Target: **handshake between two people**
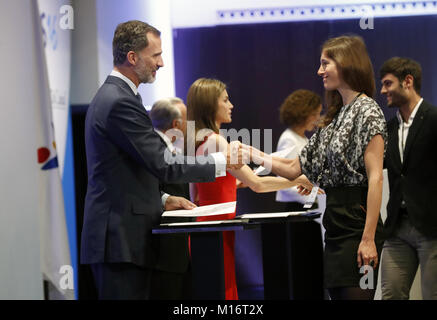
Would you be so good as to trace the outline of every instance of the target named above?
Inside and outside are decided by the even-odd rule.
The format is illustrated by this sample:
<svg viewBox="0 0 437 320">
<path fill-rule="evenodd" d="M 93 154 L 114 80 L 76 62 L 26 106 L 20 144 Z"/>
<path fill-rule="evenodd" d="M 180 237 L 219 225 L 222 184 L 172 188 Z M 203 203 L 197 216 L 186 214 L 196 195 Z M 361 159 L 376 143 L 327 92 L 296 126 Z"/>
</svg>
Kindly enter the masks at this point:
<svg viewBox="0 0 437 320">
<path fill-rule="evenodd" d="M 299 194 L 305 196 L 310 194 L 313 188 L 313 185 L 306 176 L 301 173 L 300 163 L 298 159 L 293 159 L 277 158 L 263 152 L 254 147 L 243 144 L 237 140 L 227 144 L 226 150 L 223 147 L 222 151 L 226 159 L 226 170 L 239 170 L 245 165 L 252 162 L 265 168 L 270 172 L 295 182 L 295 185 Z M 192 209 L 196 207 L 196 205 L 184 198 L 171 196 L 167 200 L 165 206 L 165 210 Z M 318 189 L 318 194 L 324 194 L 324 190 Z"/>
<path fill-rule="evenodd" d="M 238 141 L 234 141 L 226 145 L 228 146 L 222 151 L 218 145 L 218 147 L 225 157 L 226 161 L 226 170 L 238 170 L 250 162 L 250 158 L 248 153 L 243 151 L 242 144 Z M 176 196 L 168 196 L 164 208 L 166 211 L 173 210 L 189 210 L 193 209 L 197 207 L 194 203 L 182 197 Z"/>
<path fill-rule="evenodd" d="M 298 158 L 291 159 L 285 158 L 277 158 L 263 152 L 252 146 L 241 144 L 239 146 L 243 153 L 242 157 L 247 161 L 247 159 L 256 164 L 262 166 L 268 170 L 268 172 L 272 172 L 277 175 L 288 179 L 297 183 L 296 184 L 297 190 L 300 195 L 305 196 L 310 194 L 314 186 L 306 176 L 301 171 L 300 163 Z M 317 193 L 320 194 L 326 194 L 322 189 L 318 188 Z"/>
</svg>

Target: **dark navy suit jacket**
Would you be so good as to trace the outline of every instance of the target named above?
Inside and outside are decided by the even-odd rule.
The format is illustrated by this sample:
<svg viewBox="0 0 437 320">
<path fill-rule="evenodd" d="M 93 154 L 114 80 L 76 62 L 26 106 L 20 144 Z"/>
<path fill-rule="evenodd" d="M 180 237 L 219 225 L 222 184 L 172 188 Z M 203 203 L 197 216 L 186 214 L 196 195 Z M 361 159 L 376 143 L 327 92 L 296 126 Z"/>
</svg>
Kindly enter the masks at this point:
<svg viewBox="0 0 437 320">
<path fill-rule="evenodd" d="M 388 172 L 390 195 L 387 207 L 387 219 L 384 225 L 388 237 L 392 235 L 396 227 L 399 216 L 399 211 L 403 200 L 410 220 L 414 227 L 425 235 L 433 236 L 437 235 L 437 169 L 437 108 L 422 100 L 409 130 L 404 151 L 403 162 L 401 164 L 399 149 L 399 137 L 398 133 L 399 123 L 396 116 L 388 122 L 388 145 L 385 158 L 385 166 Z"/>
<path fill-rule="evenodd" d="M 160 181 L 164 183 L 205 182 L 215 180 L 215 166 L 211 156 L 206 164 L 182 164 L 178 161 L 172 165 L 164 160 L 166 145 L 153 128 L 152 123 L 140 100 L 135 96 L 129 85 L 120 78 L 109 76 L 92 101 L 87 112 L 85 127 L 85 135 L 88 175 L 88 185 L 86 197 L 81 249 L 81 263 L 86 264 L 109 262 L 127 262 L 146 267 L 153 267 L 156 261 L 156 249 L 153 244 L 151 230 L 159 224 L 163 210 L 159 185 Z"/>
</svg>

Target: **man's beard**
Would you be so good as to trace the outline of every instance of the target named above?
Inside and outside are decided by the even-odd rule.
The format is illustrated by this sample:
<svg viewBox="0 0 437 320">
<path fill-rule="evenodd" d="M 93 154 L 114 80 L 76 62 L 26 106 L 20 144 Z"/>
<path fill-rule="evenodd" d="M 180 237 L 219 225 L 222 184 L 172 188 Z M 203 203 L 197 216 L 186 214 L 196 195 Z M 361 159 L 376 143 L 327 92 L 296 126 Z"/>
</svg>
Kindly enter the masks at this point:
<svg viewBox="0 0 437 320">
<path fill-rule="evenodd" d="M 394 107 L 400 107 L 408 103 L 408 98 L 404 96 L 401 92 L 402 88 L 403 89 L 401 85 L 397 90 L 392 92 L 391 95 L 391 103 L 387 106 L 391 108 Z"/>
<path fill-rule="evenodd" d="M 134 70 L 138 77 L 140 83 L 152 83 L 155 81 L 155 77 L 153 75 L 153 71 L 148 70 L 148 69 L 145 63 L 141 60 L 140 59 L 140 63 L 137 68 L 136 66 L 134 69 Z"/>
<path fill-rule="evenodd" d="M 155 81 L 155 77 L 153 77 L 152 73 L 145 70 L 135 70 L 136 73 L 139 79 L 139 82 L 142 83 L 152 83 Z"/>
</svg>

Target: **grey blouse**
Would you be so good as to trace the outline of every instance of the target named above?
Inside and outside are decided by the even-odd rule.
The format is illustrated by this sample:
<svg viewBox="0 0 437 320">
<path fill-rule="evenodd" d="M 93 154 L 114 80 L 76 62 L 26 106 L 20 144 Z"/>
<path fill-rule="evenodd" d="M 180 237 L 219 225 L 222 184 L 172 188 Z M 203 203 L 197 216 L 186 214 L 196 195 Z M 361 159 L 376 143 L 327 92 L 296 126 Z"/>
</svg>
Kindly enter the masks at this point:
<svg viewBox="0 0 437 320">
<path fill-rule="evenodd" d="M 350 105 L 343 106 L 331 123 L 327 126 L 317 130 L 301 153 L 300 160 L 302 171 L 313 183 L 318 183 L 322 188 L 348 186 L 367 186 L 367 178 L 364 160 L 364 155 L 367 145 L 374 136 L 380 134 L 384 140 L 384 154 L 387 143 L 387 133 L 386 122 L 382 111 L 378 105 L 373 99 L 364 96 L 357 99 Z"/>
</svg>

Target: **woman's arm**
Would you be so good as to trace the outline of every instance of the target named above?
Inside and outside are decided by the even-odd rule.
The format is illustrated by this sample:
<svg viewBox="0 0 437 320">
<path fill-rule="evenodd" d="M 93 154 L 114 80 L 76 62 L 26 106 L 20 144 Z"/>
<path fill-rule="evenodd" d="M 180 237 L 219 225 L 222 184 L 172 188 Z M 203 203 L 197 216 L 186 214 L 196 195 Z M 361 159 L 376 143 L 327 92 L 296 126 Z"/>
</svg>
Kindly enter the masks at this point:
<svg viewBox="0 0 437 320">
<path fill-rule="evenodd" d="M 261 165 L 275 174 L 282 177 L 286 178 L 290 180 L 294 180 L 302 174 L 299 158 L 289 159 L 282 158 L 272 157 L 257 149 L 253 147 L 242 144 L 242 147 L 245 152 L 249 153 L 250 157 L 255 164 Z"/>
<path fill-rule="evenodd" d="M 364 156 L 364 160 L 366 168 L 368 183 L 367 208 L 365 227 L 362 236 L 361 242 L 358 249 L 358 258 L 357 256 L 358 267 L 365 265 L 369 265 L 370 261 L 374 261 L 374 267 L 376 267 L 378 263 L 378 257 L 375 242 L 375 234 L 380 213 L 382 197 L 383 174 L 384 141 L 381 135 L 377 135 L 372 138 L 367 147 Z"/>
<path fill-rule="evenodd" d="M 301 185 L 305 188 L 307 194 L 312 188 L 312 184 L 304 177 L 300 177 L 300 179 L 294 181 L 281 177 L 276 177 L 268 176 L 262 177 L 255 175 L 248 165 L 244 165 L 241 169 L 235 170 L 228 170 L 229 173 L 239 180 L 240 180 L 243 185 L 247 186 L 252 190 L 258 193 L 271 192 L 291 187 L 297 185 Z M 229 144 L 225 138 L 217 134 L 215 134 L 210 136 L 204 145 L 203 154 L 208 153 L 212 150 L 226 150 Z M 278 164 L 282 162 L 280 158 L 276 158 Z M 284 164 L 284 167 L 289 170 L 288 166 Z M 298 178 L 298 175 L 292 179 Z M 290 159 L 287 163 L 291 161 Z"/>
<path fill-rule="evenodd" d="M 312 184 L 303 175 L 292 181 L 282 177 L 265 176 L 261 177 L 254 174 L 252 170 L 246 165 L 238 170 L 228 170 L 228 172 L 238 179 L 244 185 L 249 187 L 253 191 L 259 193 L 263 193 L 270 192 L 292 187 L 297 185 L 302 186 L 307 190 L 306 194 L 310 192 L 312 188 Z"/>
</svg>

